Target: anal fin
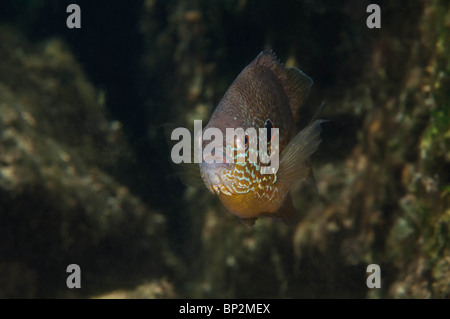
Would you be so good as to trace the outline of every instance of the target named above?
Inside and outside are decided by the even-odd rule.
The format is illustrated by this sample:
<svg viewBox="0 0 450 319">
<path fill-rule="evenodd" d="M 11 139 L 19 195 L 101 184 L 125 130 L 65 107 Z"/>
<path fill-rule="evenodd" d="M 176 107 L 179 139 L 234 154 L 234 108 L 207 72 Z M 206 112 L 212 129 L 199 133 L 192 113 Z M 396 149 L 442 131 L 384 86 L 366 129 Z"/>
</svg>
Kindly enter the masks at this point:
<svg viewBox="0 0 450 319">
<path fill-rule="evenodd" d="M 292 199 L 291 194 L 289 193 L 281 206 L 272 216 L 279 219 L 284 223 L 287 225 L 295 225 L 298 221 L 298 216 L 294 207 Z"/>
<path fill-rule="evenodd" d="M 256 218 L 239 218 L 241 222 L 245 225 L 250 228 L 255 224 Z"/>
</svg>

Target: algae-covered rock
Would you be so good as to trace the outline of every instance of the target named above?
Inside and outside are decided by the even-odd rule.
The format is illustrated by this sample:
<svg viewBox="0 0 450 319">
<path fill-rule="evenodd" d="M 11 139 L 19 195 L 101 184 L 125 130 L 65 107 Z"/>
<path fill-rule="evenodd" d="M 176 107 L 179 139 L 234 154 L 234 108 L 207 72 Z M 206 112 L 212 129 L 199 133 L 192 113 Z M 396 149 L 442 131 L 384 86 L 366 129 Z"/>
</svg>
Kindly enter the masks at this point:
<svg viewBox="0 0 450 319">
<path fill-rule="evenodd" d="M 170 255 L 166 245 L 165 220 L 161 213 L 152 210 L 107 172 L 129 155 L 130 151 L 123 137 L 120 122 L 108 122 L 104 105 L 98 102 L 96 90 L 87 80 L 75 59 L 60 41 L 53 40 L 38 46 L 31 45 L 14 31 L 2 28 L 0 32 L 0 106 L 0 276 L 0 297 L 39 297 L 83 295 L 103 291 L 110 285 L 127 287 L 145 277 L 152 279 L 167 270 L 167 261 Z M 81 266 L 84 290 L 75 291 L 66 287 L 67 266 L 74 263 Z"/>
<path fill-rule="evenodd" d="M 159 280 L 151 282 L 142 284 L 138 286 L 132 290 L 117 290 L 101 295 L 93 297 L 96 299 L 162 299 L 175 298 L 174 287 L 166 280 Z"/>
</svg>

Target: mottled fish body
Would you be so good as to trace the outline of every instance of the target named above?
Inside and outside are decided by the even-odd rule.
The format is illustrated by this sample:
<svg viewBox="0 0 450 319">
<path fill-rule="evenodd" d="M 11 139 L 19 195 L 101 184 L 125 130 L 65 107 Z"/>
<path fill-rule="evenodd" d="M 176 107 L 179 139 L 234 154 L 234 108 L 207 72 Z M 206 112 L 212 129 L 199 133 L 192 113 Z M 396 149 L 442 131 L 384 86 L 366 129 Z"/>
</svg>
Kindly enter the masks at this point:
<svg viewBox="0 0 450 319">
<path fill-rule="evenodd" d="M 267 128 L 267 138 L 270 142 L 271 128 L 279 128 L 279 148 L 269 150 L 279 152 L 280 159 L 278 170 L 273 174 L 262 174 L 260 158 L 254 164 L 247 159 L 244 163 L 226 163 L 225 148 L 223 163 L 201 163 L 200 168 L 202 179 L 209 190 L 217 194 L 225 207 L 249 226 L 253 225 L 257 217 L 266 216 L 282 219 L 285 223 L 293 223 L 295 219 L 295 212 L 289 192 L 293 182 L 313 176 L 308 157 L 316 151 L 320 142 L 320 120 L 314 122 L 297 134 L 295 125 L 299 115 L 299 108 L 307 98 L 313 81 L 301 71 L 295 68 L 285 68 L 272 52 L 263 51 L 235 79 L 216 108 L 203 132 L 209 128 L 219 128 L 223 133 L 225 146 L 226 128 L 241 128 L 245 130 L 252 127 L 256 129 Z M 236 141 L 235 149 L 241 147 L 247 150 L 249 142 L 246 136 L 245 141 Z M 204 140 L 204 146 L 209 142 Z"/>
</svg>

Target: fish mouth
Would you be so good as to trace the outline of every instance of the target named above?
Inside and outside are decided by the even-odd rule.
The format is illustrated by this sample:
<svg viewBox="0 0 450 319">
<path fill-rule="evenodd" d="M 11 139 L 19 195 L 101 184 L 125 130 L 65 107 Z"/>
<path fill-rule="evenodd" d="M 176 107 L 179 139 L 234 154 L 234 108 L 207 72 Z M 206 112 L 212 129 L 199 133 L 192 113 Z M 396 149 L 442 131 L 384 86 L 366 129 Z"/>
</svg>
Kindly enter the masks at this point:
<svg viewBox="0 0 450 319">
<path fill-rule="evenodd" d="M 234 169 L 233 164 L 223 163 L 210 163 L 202 162 L 200 165 L 200 169 L 201 175 L 206 187 L 213 193 L 218 194 L 222 193 L 226 195 L 232 195 L 228 186 L 231 184 L 231 181 L 226 178 L 226 175 L 228 175 L 230 170 Z"/>
</svg>

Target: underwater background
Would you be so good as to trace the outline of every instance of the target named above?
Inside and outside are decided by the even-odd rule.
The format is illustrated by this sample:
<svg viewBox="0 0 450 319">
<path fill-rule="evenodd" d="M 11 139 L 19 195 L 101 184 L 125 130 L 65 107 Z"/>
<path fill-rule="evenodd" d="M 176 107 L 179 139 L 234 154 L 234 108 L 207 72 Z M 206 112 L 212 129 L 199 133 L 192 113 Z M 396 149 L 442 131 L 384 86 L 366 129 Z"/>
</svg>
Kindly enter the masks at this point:
<svg viewBox="0 0 450 319">
<path fill-rule="evenodd" d="M 0 3 L 0 298 L 450 298 L 450 2 L 445 0 L 402 1 L 330 0 L 230 0 L 216 1 L 156 0 L 106 1 L 15 0 Z M 330 121 L 323 125 L 321 146 L 312 158 L 318 192 L 300 183 L 293 188 L 292 196 L 301 221 L 293 227 L 268 218 L 259 219 L 251 230 L 242 224 L 205 187 L 197 189 L 184 186 L 174 172 L 164 128 L 168 122 L 191 129 L 194 119 L 206 121 L 235 77 L 260 51 L 272 48 L 284 64 L 300 68 L 314 80 L 310 98 L 301 110 L 299 128 L 306 124 L 322 102 L 326 102 L 320 117 Z M 366 7 L 373 2 L 381 6 L 381 29 L 368 29 Z M 73 2 L 81 7 L 81 29 L 68 29 L 66 7 Z M 68 264 L 78 264 L 81 269 L 81 289 L 69 289 L 66 284 Z M 378 264 L 381 269 L 381 289 L 369 289 L 366 284 L 368 264 Z"/>
</svg>

